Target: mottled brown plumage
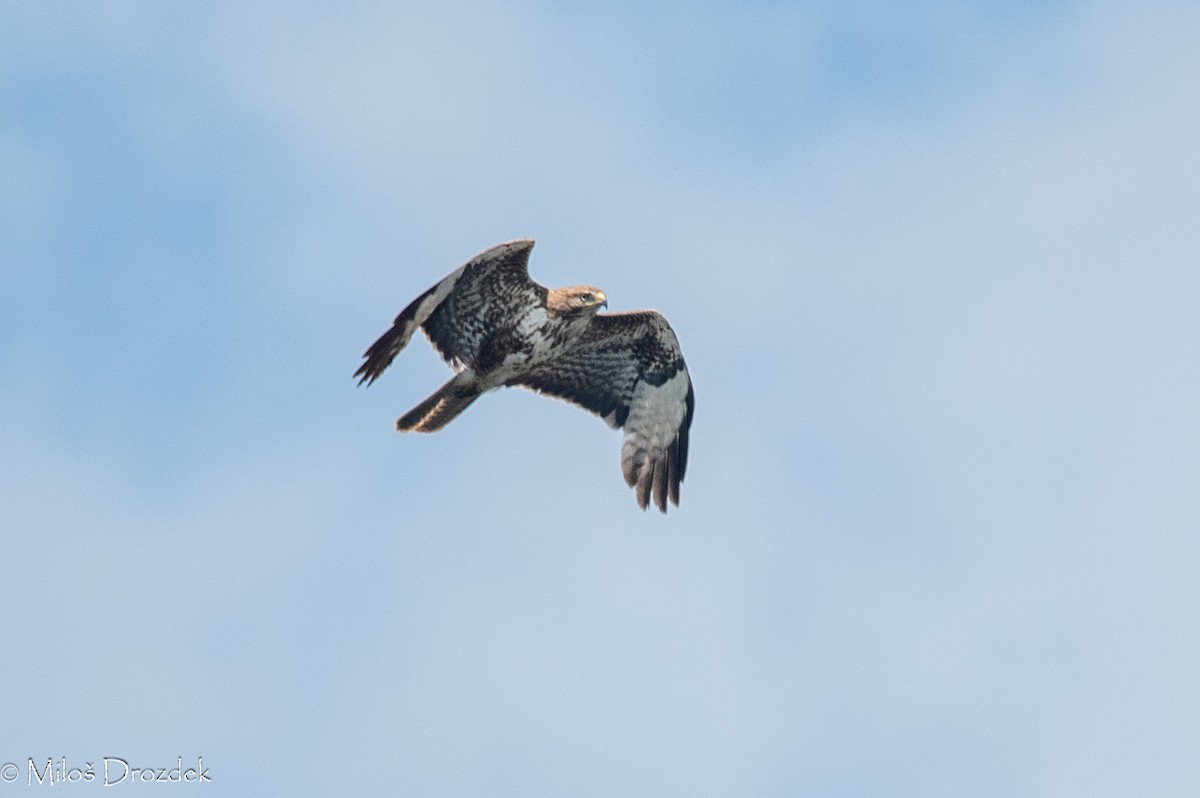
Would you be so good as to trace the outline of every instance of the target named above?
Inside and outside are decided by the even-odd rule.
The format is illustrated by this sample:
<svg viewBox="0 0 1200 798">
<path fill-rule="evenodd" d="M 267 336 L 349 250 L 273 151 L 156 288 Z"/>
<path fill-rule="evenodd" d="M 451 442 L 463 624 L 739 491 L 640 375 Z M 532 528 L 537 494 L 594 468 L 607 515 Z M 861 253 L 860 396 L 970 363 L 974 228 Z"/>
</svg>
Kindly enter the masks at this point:
<svg viewBox="0 0 1200 798">
<path fill-rule="evenodd" d="M 399 431 L 434 432 L 444 427 L 487 390 L 518 385 L 573 402 L 602 417 L 613 428 L 623 428 L 622 473 L 644 510 L 651 499 L 665 513 L 668 499 L 678 506 L 680 485 L 686 472 L 689 432 L 694 410 L 694 392 L 678 342 L 666 319 L 653 310 L 599 314 L 608 303 L 604 292 L 592 285 L 547 289 L 528 278 L 527 263 L 533 240 L 523 238 L 491 248 L 466 263 L 416 299 L 397 316 L 392 327 L 369 348 L 355 376 L 367 386 L 377 379 L 420 327 L 456 373 L 444 386 L 395 422 Z"/>
</svg>

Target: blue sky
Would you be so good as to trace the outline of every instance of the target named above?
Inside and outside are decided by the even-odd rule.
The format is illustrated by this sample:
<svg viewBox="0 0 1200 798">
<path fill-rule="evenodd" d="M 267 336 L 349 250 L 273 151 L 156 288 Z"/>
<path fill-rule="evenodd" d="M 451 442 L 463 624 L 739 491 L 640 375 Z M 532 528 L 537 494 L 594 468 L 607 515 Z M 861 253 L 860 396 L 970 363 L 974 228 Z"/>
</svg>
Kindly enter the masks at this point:
<svg viewBox="0 0 1200 798">
<path fill-rule="evenodd" d="M 1198 12 L 1188 4 L 440 4 L 437 8 L 367 3 L 317 5 L 13 4 L 0 38 L 0 538 L 3 548 L 0 763 L 17 763 L 23 791 L 28 758 L 165 767 L 202 755 L 220 795 L 476 795 L 1183 796 L 1200 789 L 1200 543 L 1200 368 Z M 654 306 L 673 322 L 696 382 L 697 410 L 682 506 L 665 517 L 639 511 L 619 475 L 619 436 L 579 410 L 516 390 L 489 395 L 437 436 L 397 436 L 392 421 L 443 382 L 448 371 L 420 340 L 368 391 L 350 380 L 361 353 L 409 300 L 480 249 L 521 235 L 538 238 L 530 271 L 543 284 L 598 283 L 616 310 Z"/>
</svg>

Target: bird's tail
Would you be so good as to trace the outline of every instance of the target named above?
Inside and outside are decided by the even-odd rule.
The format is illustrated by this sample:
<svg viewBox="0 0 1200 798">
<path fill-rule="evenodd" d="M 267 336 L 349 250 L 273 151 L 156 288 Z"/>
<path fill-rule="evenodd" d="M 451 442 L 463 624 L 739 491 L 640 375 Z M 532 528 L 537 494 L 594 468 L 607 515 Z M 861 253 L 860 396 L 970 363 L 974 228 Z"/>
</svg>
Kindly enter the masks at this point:
<svg viewBox="0 0 1200 798">
<path fill-rule="evenodd" d="M 473 375 L 464 372 L 455 376 L 429 397 L 396 421 L 396 429 L 400 432 L 412 431 L 430 433 L 440 430 L 461 413 L 483 393 Z"/>
</svg>

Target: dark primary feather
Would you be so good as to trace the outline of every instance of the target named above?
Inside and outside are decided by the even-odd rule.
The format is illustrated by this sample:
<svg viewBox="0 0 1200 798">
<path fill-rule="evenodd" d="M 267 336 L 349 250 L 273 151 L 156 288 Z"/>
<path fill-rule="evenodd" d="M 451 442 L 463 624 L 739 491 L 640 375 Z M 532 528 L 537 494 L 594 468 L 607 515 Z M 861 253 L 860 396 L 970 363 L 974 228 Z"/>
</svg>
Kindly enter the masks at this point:
<svg viewBox="0 0 1200 798">
<path fill-rule="evenodd" d="M 374 382 L 407 344 L 415 330 L 421 327 L 444 359 L 454 365 L 470 364 L 494 331 L 524 303 L 544 301 L 546 289 L 530 280 L 527 267 L 529 255 L 534 243 L 532 239 L 520 239 L 490 249 L 476 256 L 419 296 L 397 315 L 391 328 L 372 344 L 364 354 L 364 361 L 354 375 L 362 385 Z"/>
<path fill-rule="evenodd" d="M 533 244 L 531 240 L 528 246 L 506 253 L 503 257 L 491 258 L 469 265 L 451 293 L 420 326 L 445 360 L 452 364 L 473 365 L 490 340 L 524 309 L 533 304 L 544 304 L 547 290 L 530 279 L 527 269 L 528 257 Z"/>
</svg>

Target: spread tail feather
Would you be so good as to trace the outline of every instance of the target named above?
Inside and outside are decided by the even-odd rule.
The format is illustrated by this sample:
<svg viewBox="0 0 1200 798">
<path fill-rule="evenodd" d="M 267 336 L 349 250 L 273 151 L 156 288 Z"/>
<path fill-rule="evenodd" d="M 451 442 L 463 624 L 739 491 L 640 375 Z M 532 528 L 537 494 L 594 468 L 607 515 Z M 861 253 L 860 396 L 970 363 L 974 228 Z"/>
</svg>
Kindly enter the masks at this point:
<svg viewBox="0 0 1200 798">
<path fill-rule="evenodd" d="M 464 373 L 454 377 L 429 397 L 396 421 L 396 429 L 400 432 L 412 431 L 430 433 L 440 430 L 461 413 L 481 395 L 481 391 L 471 376 Z"/>
</svg>

